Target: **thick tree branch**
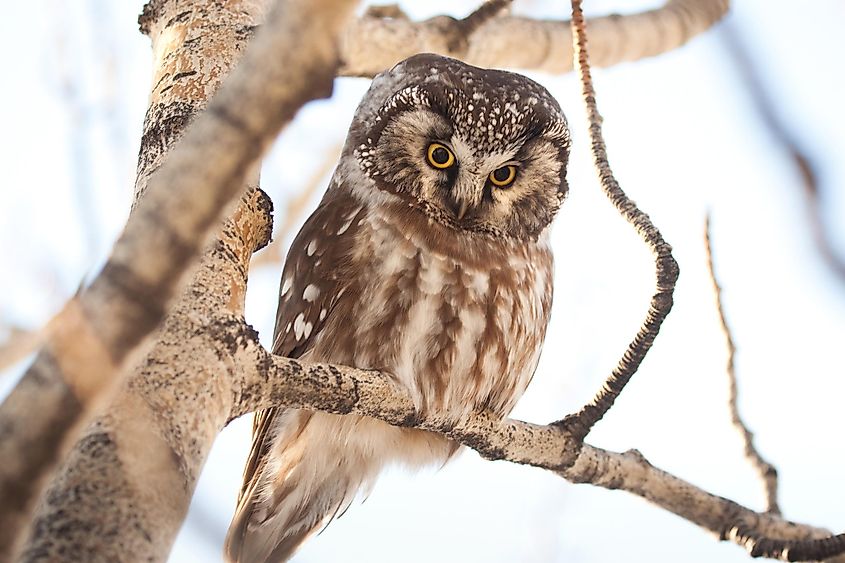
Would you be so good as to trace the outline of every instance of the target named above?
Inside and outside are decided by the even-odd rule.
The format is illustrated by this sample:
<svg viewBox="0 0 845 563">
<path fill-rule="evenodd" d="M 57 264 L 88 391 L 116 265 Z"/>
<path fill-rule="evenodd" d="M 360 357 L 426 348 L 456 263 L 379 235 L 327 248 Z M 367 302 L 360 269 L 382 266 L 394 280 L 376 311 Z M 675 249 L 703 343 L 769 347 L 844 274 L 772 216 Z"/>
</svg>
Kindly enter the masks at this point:
<svg viewBox="0 0 845 563">
<path fill-rule="evenodd" d="M 396 426 L 419 428 L 441 433 L 475 450 L 488 460 L 505 460 L 550 470 L 572 482 L 623 490 L 641 497 L 717 535 L 720 539 L 733 541 L 757 556 L 756 549 L 775 540 L 759 538 L 778 538 L 778 542 L 795 542 L 809 539 L 831 541 L 826 530 L 788 521 L 771 512 L 758 513 L 729 500 L 709 493 L 652 465 L 638 452 L 615 453 L 583 443 L 579 437 L 556 424 L 540 425 L 509 419 L 501 420 L 487 413 L 475 413 L 456 424 L 432 417 L 421 417 L 414 409 L 412 400 L 404 389 L 379 372 L 336 365 L 302 363 L 296 360 L 272 355 L 259 344 L 256 333 L 239 319 L 234 318 L 217 327 L 231 345 L 237 379 L 234 383 L 231 419 L 256 410 L 280 405 L 341 414 L 355 414 L 377 418 Z M 833 560 L 844 563 L 845 556 Z"/>
<path fill-rule="evenodd" d="M 151 178 L 146 193 L 136 207 L 103 270 L 87 289 L 63 309 L 45 346 L 21 382 L 0 407 L 0 458 L 6 460 L 0 467 L 0 561 L 9 558 L 48 475 L 72 444 L 71 440 L 121 384 L 130 368 L 148 351 L 152 335 L 205 246 L 243 190 L 245 176 L 283 126 L 306 101 L 329 94 L 338 63 L 334 38 L 344 23 L 352 2 L 346 2 L 341 10 L 336 2 L 283 1 L 267 20 L 266 30 L 258 35 L 248 55 L 160 170 Z M 299 41 L 300 33 L 310 38 L 307 42 Z"/>
<path fill-rule="evenodd" d="M 569 21 L 547 21 L 515 16 L 492 17 L 475 27 L 469 37 L 462 37 L 464 21 L 441 15 L 422 22 L 414 22 L 396 13 L 386 17 L 373 12 L 353 22 L 346 30 L 341 43 L 342 75 L 371 77 L 413 54 L 429 52 L 455 57 L 477 66 L 538 70 L 553 73 L 563 73 L 573 69 L 572 35 Z M 663 7 L 637 14 L 594 18 L 588 21 L 591 45 L 591 58 L 593 66 L 607 66 L 657 55 L 675 49 L 709 28 L 725 14 L 729 4 L 729 0 L 669 0 Z"/>
</svg>

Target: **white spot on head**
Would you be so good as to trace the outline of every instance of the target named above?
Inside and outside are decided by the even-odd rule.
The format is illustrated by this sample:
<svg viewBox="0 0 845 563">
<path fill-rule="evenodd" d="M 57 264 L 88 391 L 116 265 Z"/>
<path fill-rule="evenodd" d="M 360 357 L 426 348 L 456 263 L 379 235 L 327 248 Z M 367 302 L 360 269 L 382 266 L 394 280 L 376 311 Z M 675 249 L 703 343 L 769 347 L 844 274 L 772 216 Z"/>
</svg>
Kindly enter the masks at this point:
<svg viewBox="0 0 845 563">
<path fill-rule="evenodd" d="M 313 284 L 309 284 L 303 292 L 302 296 L 305 301 L 309 302 L 313 302 L 320 294 L 320 290 L 317 286 Z"/>
<path fill-rule="evenodd" d="M 307 256 L 312 256 L 315 252 L 317 248 L 317 242 L 316 240 L 312 240 L 308 245 L 306 249 Z"/>
</svg>

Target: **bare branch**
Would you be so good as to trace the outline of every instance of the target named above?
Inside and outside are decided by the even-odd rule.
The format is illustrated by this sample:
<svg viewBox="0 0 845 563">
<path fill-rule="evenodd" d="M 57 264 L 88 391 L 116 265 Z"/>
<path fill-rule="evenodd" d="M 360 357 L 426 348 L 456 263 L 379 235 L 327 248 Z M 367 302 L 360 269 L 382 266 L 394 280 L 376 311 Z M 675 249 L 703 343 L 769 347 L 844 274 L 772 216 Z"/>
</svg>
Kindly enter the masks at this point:
<svg viewBox="0 0 845 563">
<path fill-rule="evenodd" d="M 461 40 L 465 20 L 439 16 L 418 23 L 392 13 L 387 17 L 372 13 L 355 20 L 344 33 L 341 44 L 342 75 L 371 77 L 416 53 L 429 52 L 459 58 L 471 64 L 483 67 L 503 67 L 561 73 L 573 70 L 573 55 L 570 22 L 541 20 L 512 16 L 486 18 L 490 15 L 482 5 L 485 17 L 483 24 L 469 27 L 470 34 Z M 600 17 L 589 20 L 592 65 L 607 66 L 657 55 L 677 48 L 718 22 L 728 9 L 729 0 L 669 0 L 663 7 L 633 15 Z"/>
<path fill-rule="evenodd" d="M 722 290 L 715 272 L 712 249 L 710 217 L 708 213 L 705 224 L 705 239 L 708 268 L 713 286 L 717 310 L 728 350 L 727 371 L 729 382 L 729 406 L 732 423 L 743 438 L 745 456 L 758 473 L 764 488 L 767 511 L 776 514 L 780 514 L 777 498 L 778 486 L 778 477 L 776 468 L 767 462 L 760 454 L 754 445 L 753 434 L 741 418 L 738 408 L 738 392 L 734 358 L 736 350 L 730 329 L 725 316 L 722 299 Z"/>
<path fill-rule="evenodd" d="M 780 538 L 776 544 L 780 548 L 800 546 L 803 540 L 829 538 L 827 530 L 790 522 L 771 512 L 757 513 L 732 501 L 706 492 L 685 481 L 654 467 L 638 452 L 614 453 L 582 443 L 580 438 L 558 424 L 540 425 L 509 419 L 500 419 L 488 413 L 475 413 L 456 423 L 417 413 L 406 390 L 379 372 L 336 365 L 303 363 L 296 360 L 270 354 L 258 342 L 256 333 L 248 326 L 234 320 L 218 329 L 229 335 L 225 339 L 238 345 L 232 350 L 236 379 L 234 383 L 231 419 L 255 410 L 281 405 L 340 414 L 354 414 L 374 417 L 396 426 L 419 428 L 441 433 L 475 450 L 488 460 L 505 460 L 550 470 L 574 483 L 587 483 L 606 488 L 624 490 L 641 497 L 717 535 L 722 540 L 731 540 L 751 550 L 756 546 L 769 546 L 772 540 L 760 538 Z M 829 549 L 830 538 L 820 543 Z M 843 563 L 845 556 L 834 560 Z"/>
<path fill-rule="evenodd" d="M 202 250 L 242 192 L 245 176 L 284 124 L 308 100 L 329 95 L 337 67 L 335 37 L 345 20 L 352 3 L 347 1 L 341 10 L 336 2 L 280 1 L 243 61 L 151 181 L 145 195 L 135 209 L 102 272 L 82 294 L 65 306 L 47 343 L 21 382 L 0 407 L 0 458 L 7 460 L 0 468 L 0 559 L 9 559 L 46 478 L 71 445 L 78 430 L 97 412 L 97 406 L 120 387 L 126 373 L 148 349 L 152 334 L 190 274 Z M 308 42 L 299 41 L 300 34 L 310 37 Z"/>
<path fill-rule="evenodd" d="M 636 230 L 655 255 L 657 290 L 652 298 L 646 320 L 629 346 L 618 364 L 594 399 L 577 413 L 566 417 L 560 423 L 573 431 L 575 435 L 585 437 L 596 422 L 604 416 L 638 368 L 652 345 L 664 320 L 670 311 L 673 303 L 673 291 L 679 273 L 678 266 L 671 253 L 671 247 L 665 240 L 646 214 L 637 208 L 636 204 L 627 197 L 617 182 L 609 165 L 606 147 L 601 132 L 602 117 L 598 112 L 587 53 L 585 24 L 580 0 L 572 0 L 573 19 L 572 23 L 576 57 L 588 119 L 593 158 L 601 181 L 602 189 L 619 212 Z"/>
</svg>

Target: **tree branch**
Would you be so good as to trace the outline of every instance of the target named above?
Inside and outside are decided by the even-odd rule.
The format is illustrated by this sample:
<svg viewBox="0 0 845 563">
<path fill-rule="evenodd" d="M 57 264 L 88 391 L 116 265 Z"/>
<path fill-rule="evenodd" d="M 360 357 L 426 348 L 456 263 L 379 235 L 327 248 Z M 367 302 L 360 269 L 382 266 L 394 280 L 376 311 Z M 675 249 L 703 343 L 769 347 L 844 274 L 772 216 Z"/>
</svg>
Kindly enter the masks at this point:
<svg viewBox="0 0 845 563">
<path fill-rule="evenodd" d="M 407 391 L 380 372 L 326 364 L 311 364 L 271 354 L 262 347 L 251 327 L 235 319 L 218 328 L 226 334 L 225 341 L 236 343 L 231 349 L 235 366 L 231 419 L 253 411 L 280 405 L 339 414 L 354 414 L 377 418 L 395 426 L 418 428 L 438 432 L 473 449 L 488 460 L 504 460 L 550 470 L 571 482 L 627 491 L 645 499 L 715 534 L 722 540 L 730 540 L 745 547 L 755 556 L 761 547 L 772 547 L 775 537 L 782 552 L 786 545 L 799 546 L 801 541 L 810 539 L 829 548 L 831 541 L 829 531 L 788 521 L 771 512 L 758 513 L 729 500 L 709 493 L 652 465 L 636 450 L 618 453 L 591 446 L 558 424 L 539 425 L 512 419 L 500 419 L 488 413 L 475 413 L 456 423 L 418 414 Z M 777 556 L 780 552 L 769 550 L 764 555 Z M 842 553 L 827 551 L 826 557 Z M 831 561 L 845 562 L 845 556 Z M 799 552 L 793 547 L 792 556 Z"/>
<path fill-rule="evenodd" d="M 662 324 L 672 308 L 674 287 L 679 273 L 678 265 L 671 253 L 672 249 L 647 215 L 643 212 L 627 197 L 615 178 L 609 164 L 606 146 L 601 131 L 602 118 L 598 111 L 590 70 L 584 17 L 581 7 L 581 0 L 572 0 L 572 24 L 576 66 L 581 78 L 582 90 L 588 120 L 593 159 L 605 194 L 617 210 L 635 229 L 654 255 L 657 285 L 644 323 L 626 350 L 622 358 L 593 400 L 578 412 L 563 419 L 560 423 L 576 435 L 583 438 L 611 407 L 642 362 L 658 334 Z"/>
<path fill-rule="evenodd" d="M 378 13 L 371 13 L 352 22 L 343 35 L 341 45 L 342 66 L 340 75 L 371 77 L 416 53 L 429 52 L 458 58 L 477 66 L 538 70 L 553 73 L 563 73 L 573 69 L 572 35 L 569 21 L 552 21 L 513 16 L 492 17 L 475 27 L 467 38 L 457 41 L 465 21 L 445 16 L 439 16 L 420 22 L 413 22 L 394 13 L 387 18 Z M 591 38 L 591 58 L 593 66 L 607 66 L 657 55 L 673 50 L 709 28 L 727 12 L 729 0 L 669 0 L 663 7 L 633 15 L 600 17 L 588 20 Z"/>
<path fill-rule="evenodd" d="M 738 406 L 738 390 L 734 359 L 736 350 L 732 335 L 725 316 L 722 300 L 722 290 L 715 272 L 711 239 L 711 226 L 709 213 L 705 222 L 705 241 L 708 269 L 713 287 L 720 324 L 726 341 L 728 356 L 726 369 L 729 381 L 729 408 L 732 423 L 743 439 L 745 456 L 757 472 L 763 485 L 766 501 L 766 511 L 776 514 L 780 514 L 777 498 L 778 484 L 778 476 L 776 468 L 769 463 L 763 458 L 754 445 L 753 434 L 740 416 Z"/>
<path fill-rule="evenodd" d="M 352 3 L 339 10 L 335 2 L 280 1 L 240 66 L 149 183 L 146 193 L 134 210 L 106 265 L 90 286 L 64 308 L 37 359 L 0 408 L 0 458 L 7 460 L 0 468 L 0 560 L 9 559 L 49 473 L 68 450 L 79 429 L 96 414 L 98 407 L 118 389 L 129 371 L 150 348 L 152 334 L 191 273 L 202 250 L 242 192 L 245 176 L 286 122 L 307 100 L 328 95 L 338 66 L 335 39 Z M 308 33 L 309 42 L 298 40 L 302 33 Z"/>
</svg>

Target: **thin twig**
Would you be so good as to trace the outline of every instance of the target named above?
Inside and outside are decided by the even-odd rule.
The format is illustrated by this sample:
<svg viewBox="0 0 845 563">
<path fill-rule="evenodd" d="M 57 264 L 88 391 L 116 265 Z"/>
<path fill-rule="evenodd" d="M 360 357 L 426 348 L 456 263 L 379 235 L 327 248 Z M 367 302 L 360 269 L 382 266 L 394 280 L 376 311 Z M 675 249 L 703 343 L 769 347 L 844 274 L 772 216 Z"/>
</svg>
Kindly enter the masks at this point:
<svg viewBox="0 0 845 563">
<path fill-rule="evenodd" d="M 572 0 L 572 28 L 576 65 L 579 72 L 588 119 L 593 158 L 600 178 L 602 189 L 619 212 L 634 228 L 655 255 L 657 290 L 652 298 L 645 321 L 614 370 L 594 399 L 577 413 L 566 417 L 561 423 L 570 429 L 577 435 L 586 436 L 596 422 L 604 416 L 638 368 L 649 350 L 673 304 L 673 291 L 678 275 L 678 266 L 671 253 L 671 247 L 665 240 L 646 214 L 637 208 L 636 204 L 626 196 L 611 171 L 601 129 L 602 118 L 598 112 L 587 52 L 585 24 L 580 0 Z"/>
<path fill-rule="evenodd" d="M 766 461 L 757 450 L 753 441 L 753 434 L 741 418 L 738 408 L 738 390 L 735 369 L 735 346 L 732 335 L 725 316 L 722 298 L 722 290 L 715 272 L 712 249 L 710 216 L 708 213 L 705 224 L 705 238 L 708 269 L 713 286 L 717 309 L 728 352 L 727 364 L 726 368 L 729 381 L 729 397 L 728 401 L 732 423 L 743 438 L 745 456 L 759 474 L 766 496 L 766 509 L 768 513 L 781 514 L 777 499 L 778 485 L 778 477 L 776 468 Z"/>
</svg>

